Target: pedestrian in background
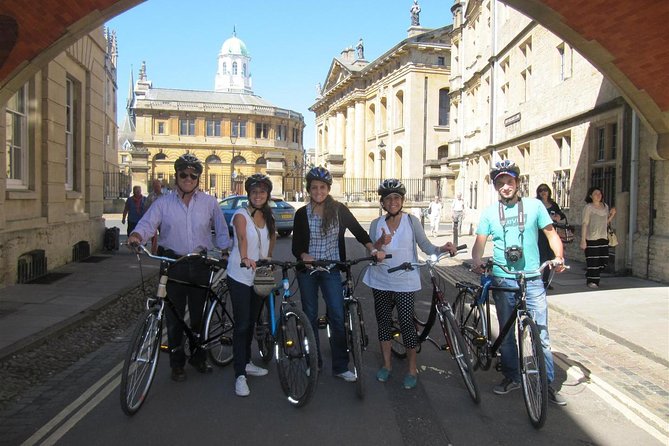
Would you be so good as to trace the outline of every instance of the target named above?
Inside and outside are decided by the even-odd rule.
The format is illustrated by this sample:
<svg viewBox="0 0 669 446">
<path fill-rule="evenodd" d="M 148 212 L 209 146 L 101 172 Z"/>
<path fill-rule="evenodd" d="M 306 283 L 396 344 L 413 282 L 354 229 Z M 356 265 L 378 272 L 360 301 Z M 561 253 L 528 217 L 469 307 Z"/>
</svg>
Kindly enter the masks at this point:
<svg viewBox="0 0 669 446">
<path fill-rule="evenodd" d="M 144 212 L 146 212 L 151 205 L 160 197 L 163 195 L 162 182 L 158 179 L 154 179 L 152 182 L 152 191 L 147 197 L 145 201 L 145 207 Z M 151 239 L 151 251 L 154 256 L 157 252 L 158 246 L 157 242 L 158 238 L 159 227 L 158 229 Z"/>
<path fill-rule="evenodd" d="M 556 223 L 567 218 L 559 206 L 552 198 L 552 193 L 550 188 L 547 184 L 543 183 L 536 188 L 536 198 L 540 200 L 546 208 L 553 222 Z M 555 256 L 553 250 L 551 249 L 547 238 L 543 231 L 539 231 L 538 242 L 540 258 L 540 262 L 542 263 L 547 260 L 552 260 Z M 548 279 L 550 275 L 550 269 L 546 268 L 542 274 L 542 280 L 546 289 L 553 289 L 548 283 Z"/>
<path fill-rule="evenodd" d="M 372 289 L 380 343 L 383 357 L 383 365 L 378 371 L 376 376 L 378 381 L 387 382 L 392 372 L 391 355 L 391 328 L 393 307 L 396 307 L 403 341 L 407 351 L 408 371 L 403 380 L 403 386 L 406 390 L 415 388 L 417 383 L 417 367 L 416 358 L 417 336 L 413 319 L 414 311 L 414 295 L 422 287 L 418 269 L 387 274 L 387 269 L 404 263 L 418 261 L 417 245 L 428 255 L 449 251 L 453 254 L 457 251 L 450 242 L 440 247 L 433 245 L 426 236 L 418 218 L 402 211 L 406 189 L 398 179 L 385 179 L 378 188 L 381 204 L 386 213 L 372 221 L 370 227 L 370 236 L 376 249 L 392 255 L 383 265 L 375 265 L 367 269 L 363 282 Z"/>
<path fill-rule="evenodd" d="M 586 205 L 583 211 L 582 220 L 582 226 L 580 248 L 584 251 L 586 260 L 586 285 L 590 288 L 594 289 L 599 288 L 601 271 L 607 267 L 609 255 L 608 236 L 608 225 L 614 217 L 616 213 L 616 208 L 609 209 L 608 205 L 603 201 L 604 197 L 602 191 L 599 187 L 590 187 L 585 198 Z"/>
<path fill-rule="evenodd" d="M 233 347 L 235 378 L 235 394 L 244 397 L 250 394 L 246 376 L 264 376 L 269 372 L 265 369 L 257 366 L 251 361 L 251 348 L 255 323 L 261 308 L 263 297 L 255 292 L 253 286 L 256 263 L 259 259 L 271 258 L 276 239 L 275 222 L 269 203 L 272 187 L 272 183 L 268 176 L 259 173 L 251 175 L 245 182 L 248 201 L 248 206 L 237 210 L 232 217 L 233 229 L 233 245 L 228 264 L 227 279 L 234 315 Z"/>
<path fill-rule="evenodd" d="M 464 201 L 462 198 L 462 194 L 458 193 L 453 201 L 451 206 L 453 226 L 453 233 L 457 232 L 458 235 L 462 235 L 461 230 L 465 212 L 465 206 Z"/>
<path fill-rule="evenodd" d="M 126 216 L 127 218 L 127 235 L 130 235 L 144 214 L 146 198 L 142 194 L 141 186 L 133 186 L 133 194 L 127 198 L 124 209 L 121 223 L 126 224 Z"/>
<path fill-rule="evenodd" d="M 433 202 L 431 202 L 428 208 L 428 213 L 430 222 L 431 230 L 431 236 L 437 236 L 438 234 L 440 218 L 441 218 L 442 205 L 438 196 L 435 196 Z"/>
</svg>

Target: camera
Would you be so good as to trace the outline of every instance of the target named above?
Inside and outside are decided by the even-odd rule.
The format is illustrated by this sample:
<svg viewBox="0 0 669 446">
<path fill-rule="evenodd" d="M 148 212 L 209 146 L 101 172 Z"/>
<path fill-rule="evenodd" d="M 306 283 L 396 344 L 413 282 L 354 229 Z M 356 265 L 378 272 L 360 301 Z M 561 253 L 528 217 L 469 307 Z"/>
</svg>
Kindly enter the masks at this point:
<svg viewBox="0 0 669 446">
<path fill-rule="evenodd" d="M 514 245 L 505 249 L 505 257 L 509 262 L 513 263 L 518 261 L 522 259 L 523 253 L 522 247 L 515 245 Z"/>
</svg>

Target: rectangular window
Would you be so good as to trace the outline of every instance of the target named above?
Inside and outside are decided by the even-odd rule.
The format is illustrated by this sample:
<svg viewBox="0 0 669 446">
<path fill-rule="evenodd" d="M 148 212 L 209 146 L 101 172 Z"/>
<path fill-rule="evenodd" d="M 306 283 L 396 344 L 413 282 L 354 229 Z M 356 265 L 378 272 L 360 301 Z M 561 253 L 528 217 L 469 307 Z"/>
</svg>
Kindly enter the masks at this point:
<svg viewBox="0 0 669 446">
<path fill-rule="evenodd" d="M 231 121 L 231 136 L 233 137 L 237 137 L 246 138 L 246 121 Z"/>
<path fill-rule="evenodd" d="M 77 109 L 75 85 L 71 79 L 66 79 L 66 107 L 65 140 L 65 166 L 66 170 L 65 181 L 65 186 L 66 190 L 74 190 L 74 179 L 76 150 L 75 119 Z"/>
<path fill-rule="evenodd" d="M 218 120 L 207 120 L 206 123 L 206 136 L 221 136 L 221 122 Z"/>
<path fill-rule="evenodd" d="M 450 103 L 449 90 L 447 89 L 441 89 L 439 92 L 439 109 L 438 126 L 448 126 L 449 124 Z"/>
<path fill-rule="evenodd" d="M 596 142 L 597 146 L 596 161 L 602 161 L 606 159 L 605 151 L 606 147 L 605 138 L 605 127 L 601 127 L 596 129 L 597 135 L 597 140 Z"/>
<path fill-rule="evenodd" d="M 163 135 L 161 134 L 165 134 L 165 123 L 163 122 L 158 122 L 157 125 L 157 133 Z"/>
<path fill-rule="evenodd" d="M 571 137 L 566 135 L 562 135 L 564 136 L 556 137 L 555 139 L 558 146 L 558 160 L 559 166 L 564 167 L 569 167 L 571 162 Z"/>
<path fill-rule="evenodd" d="M 572 55 L 572 51 L 568 44 L 562 42 L 557 48 L 559 57 L 560 71 L 560 80 L 563 81 L 571 77 L 572 62 L 571 59 Z"/>
<path fill-rule="evenodd" d="M 618 132 L 618 128 L 617 123 L 613 123 L 609 125 L 610 131 L 610 137 L 609 142 L 610 150 L 609 148 L 610 159 L 614 160 L 617 156 L 617 146 Z"/>
<path fill-rule="evenodd" d="M 520 196 L 523 197 L 530 197 L 529 192 L 529 175 L 520 175 L 518 179 L 518 191 Z"/>
<path fill-rule="evenodd" d="M 285 125 L 277 125 L 276 130 L 276 140 L 281 141 L 285 141 L 287 138 L 287 126 Z"/>
<path fill-rule="evenodd" d="M 258 139 L 268 139 L 269 137 L 269 124 L 265 123 L 256 123 L 256 128 L 255 137 Z"/>
<path fill-rule="evenodd" d="M 293 128 L 292 131 L 292 142 L 295 143 L 299 143 L 300 132 L 299 129 L 295 128 Z"/>
<path fill-rule="evenodd" d="M 444 66 L 445 64 L 445 58 L 442 56 L 438 56 L 437 59 L 437 65 L 440 66 Z"/>
<path fill-rule="evenodd" d="M 28 139 L 27 134 L 28 122 L 27 99 L 27 85 L 23 85 L 9 100 L 6 109 L 6 164 L 7 186 L 13 188 L 25 188 L 28 184 Z"/>
<path fill-rule="evenodd" d="M 183 136 L 194 136 L 195 134 L 195 119 L 181 119 L 179 120 L 180 126 L 180 135 Z"/>
</svg>

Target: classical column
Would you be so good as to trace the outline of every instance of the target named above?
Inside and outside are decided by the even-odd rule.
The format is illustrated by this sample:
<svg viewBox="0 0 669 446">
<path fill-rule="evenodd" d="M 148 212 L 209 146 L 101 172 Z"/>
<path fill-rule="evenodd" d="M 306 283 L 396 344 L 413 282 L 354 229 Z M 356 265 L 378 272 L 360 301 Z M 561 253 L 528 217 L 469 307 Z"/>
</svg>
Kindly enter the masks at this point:
<svg viewBox="0 0 669 446">
<path fill-rule="evenodd" d="M 353 177 L 357 178 L 361 178 L 365 176 L 366 147 L 365 140 L 366 142 L 365 125 L 365 106 L 364 101 L 357 101 L 355 104 L 355 125 L 353 165 Z"/>
<path fill-rule="evenodd" d="M 356 116 L 355 112 L 355 108 L 353 104 L 349 104 L 347 107 L 346 120 L 346 130 L 345 153 L 345 177 L 354 177 L 354 169 L 355 127 L 355 120 Z"/>
<path fill-rule="evenodd" d="M 284 164 L 285 156 L 279 152 L 270 152 L 266 154 L 265 158 L 267 162 L 266 172 L 272 182 L 273 186 L 272 195 L 279 196 L 284 196 L 283 184 Z"/>
<path fill-rule="evenodd" d="M 336 125 L 335 146 L 334 153 L 340 155 L 344 155 L 344 149 L 346 142 L 346 135 L 345 130 L 346 118 L 343 110 L 338 110 L 336 114 Z"/>
</svg>

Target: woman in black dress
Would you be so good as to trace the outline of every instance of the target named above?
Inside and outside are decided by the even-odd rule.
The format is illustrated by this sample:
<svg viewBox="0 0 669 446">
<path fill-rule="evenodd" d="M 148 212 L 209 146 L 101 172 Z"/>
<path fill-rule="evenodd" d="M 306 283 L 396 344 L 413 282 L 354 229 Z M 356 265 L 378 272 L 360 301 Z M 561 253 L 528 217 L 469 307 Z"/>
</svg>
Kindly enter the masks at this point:
<svg viewBox="0 0 669 446">
<path fill-rule="evenodd" d="M 547 184 L 543 183 L 536 188 L 536 198 L 540 200 L 543 203 L 554 222 L 558 222 L 566 218 L 565 214 L 561 210 L 559 206 L 552 198 L 552 193 L 550 188 Z M 540 256 L 540 260 L 542 263 L 547 260 L 552 260 L 555 256 L 549 245 L 548 241 L 543 231 L 539 231 L 538 244 Z M 545 288 L 548 284 L 548 279 L 550 271 L 547 267 L 543 272 L 542 278 Z M 552 289 L 552 286 L 548 286 L 547 289 Z"/>
</svg>

